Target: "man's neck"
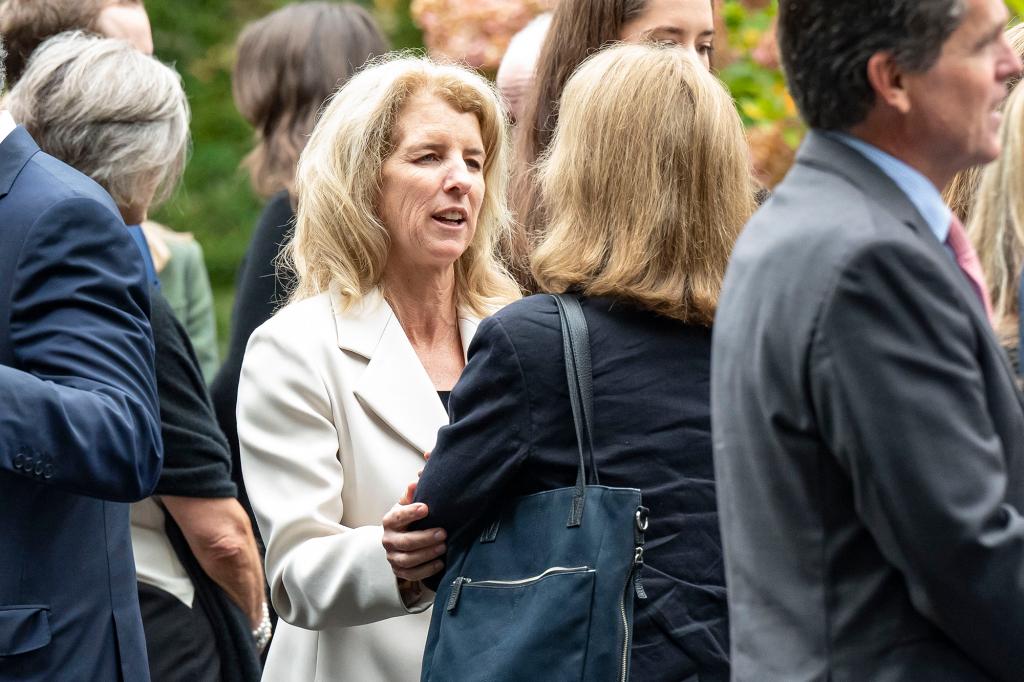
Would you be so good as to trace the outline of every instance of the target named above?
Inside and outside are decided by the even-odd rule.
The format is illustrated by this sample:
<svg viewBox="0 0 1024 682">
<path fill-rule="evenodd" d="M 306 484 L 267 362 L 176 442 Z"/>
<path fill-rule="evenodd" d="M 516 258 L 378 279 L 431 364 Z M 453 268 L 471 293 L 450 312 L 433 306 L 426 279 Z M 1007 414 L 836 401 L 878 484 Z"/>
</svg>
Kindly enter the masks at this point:
<svg viewBox="0 0 1024 682">
<path fill-rule="evenodd" d="M 904 163 L 919 172 L 932 183 L 940 193 L 945 188 L 955 175 L 955 171 L 944 167 L 930 156 L 929 150 L 923 150 L 905 130 L 894 120 L 883 125 L 870 122 L 863 122 L 845 132 L 875 147 Z"/>
</svg>

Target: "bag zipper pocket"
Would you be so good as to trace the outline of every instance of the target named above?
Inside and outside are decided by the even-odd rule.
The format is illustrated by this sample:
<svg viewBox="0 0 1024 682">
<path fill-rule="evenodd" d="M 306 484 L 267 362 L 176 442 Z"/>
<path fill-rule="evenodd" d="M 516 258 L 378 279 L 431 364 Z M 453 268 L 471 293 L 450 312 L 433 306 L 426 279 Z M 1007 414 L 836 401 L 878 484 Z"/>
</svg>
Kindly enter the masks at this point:
<svg viewBox="0 0 1024 682">
<path fill-rule="evenodd" d="M 638 599 L 648 599 L 643 587 L 640 572 L 644 566 L 643 545 L 637 545 L 635 549 L 633 564 L 626 581 L 620 600 L 620 615 L 623 628 L 623 643 L 620 674 L 620 682 L 627 682 L 629 673 L 629 661 L 631 642 L 631 634 L 629 621 L 626 609 L 626 600 L 632 590 Z"/>
<path fill-rule="evenodd" d="M 578 567 L 552 567 L 535 576 L 514 580 L 484 580 L 476 581 L 466 577 L 457 577 L 452 584 L 452 590 L 445 609 L 450 612 L 456 607 L 463 588 L 468 587 L 493 588 L 512 588 L 530 585 L 552 576 L 559 575 L 596 572 L 596 570 L 586 566 Z"/>
</svg>

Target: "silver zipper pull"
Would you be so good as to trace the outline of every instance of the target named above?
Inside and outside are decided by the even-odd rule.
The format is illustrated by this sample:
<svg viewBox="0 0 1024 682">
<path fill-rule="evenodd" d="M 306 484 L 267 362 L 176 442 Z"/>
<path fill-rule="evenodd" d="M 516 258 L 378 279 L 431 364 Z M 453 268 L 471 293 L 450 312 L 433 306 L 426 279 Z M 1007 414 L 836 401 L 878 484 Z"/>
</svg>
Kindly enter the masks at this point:
<svg viewBox="0 0 1024 682">
<path fill-rule="evenodd" d="M 637 598 L 643 600 L 648 599 L 642 583 L 641 572 L 644 565 L 643 553 L 644 554 L 643 546 L 636 545 L 632 571 L 634 592 Z"/>
<path fill-rule="evenodd" d="M 468 578 L 459 576 L 452 582 L 452 589 L 446 605 L 446 611 L 450 612 L 454 610 L 459 599 L 463 585 L 472 581 Z"/>
</svg>

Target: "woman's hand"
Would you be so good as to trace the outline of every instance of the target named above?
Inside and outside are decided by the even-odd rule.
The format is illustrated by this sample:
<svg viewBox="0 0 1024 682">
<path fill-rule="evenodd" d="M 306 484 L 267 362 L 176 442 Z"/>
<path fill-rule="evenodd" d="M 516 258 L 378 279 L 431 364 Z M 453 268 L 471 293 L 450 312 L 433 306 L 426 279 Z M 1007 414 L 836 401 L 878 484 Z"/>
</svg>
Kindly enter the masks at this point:
<svg viewBox="0 0 1024 682">
<path fill-rule="evenodd" d="M 446 537 L 445 531 L 440 528 L 415 531 L 407 530 L 410 524 L 426 517 L 428 513 L 427 505 L 420 503 L 408 504 L 408 493 L 399 504 L 394 505 L 382 520 L 384 531 L 382 543 L 386 551 L 388 560 L 397 578 L 409 581 L 419 581 L 441 571 L 445 565 L 440 558 L 446 551 L 445 541 Z"/>
</svg>

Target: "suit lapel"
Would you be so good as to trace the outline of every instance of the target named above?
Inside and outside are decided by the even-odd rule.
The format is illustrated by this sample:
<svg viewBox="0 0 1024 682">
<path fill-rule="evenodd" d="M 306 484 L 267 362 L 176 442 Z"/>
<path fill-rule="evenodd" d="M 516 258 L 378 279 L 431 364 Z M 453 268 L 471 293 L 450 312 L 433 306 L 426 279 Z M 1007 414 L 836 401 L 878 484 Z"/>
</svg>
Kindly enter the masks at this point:
<svg viewBox="0 0 1024 682">
<path fill-rule="evenodd" d="M 434 448 L 438 430 L 449 421 L 438 394 L 395 315 L 378 290 L 371 291 L 357 304 L 342 312 L 340 297 L 332 290 L 332 304 L 335 310 L 339 347 L 369 359 L 366 368 L 356 381 L 354 393 L 367 410 L 371 412 L 420 453 Z M 479 321 L 471 318 L 459 319 L 464 353 Z"/>
<path fill-rule="evenodd" d="M 926 245 L 936 258 L 940 268 L 955 282 L 954 286 L 977 326 L 984 331 L 989 351 L 999 356 L 1002 365 L 1011 384 L 1016 386 L 1015 376 L 1004 351 L 999 344 L 991 328 L 991 324 L 975 291 L 955 261 L 925 222 L 917 209 L 904 193 L 882 170 L 854 149 L 811 130 L 800 150 L 797 161 L 806 165 L 818 167 L 843 176 L 915 233 Z M 1016 392 L 1024 409 L 1024 394 Z"/>
</svg>

